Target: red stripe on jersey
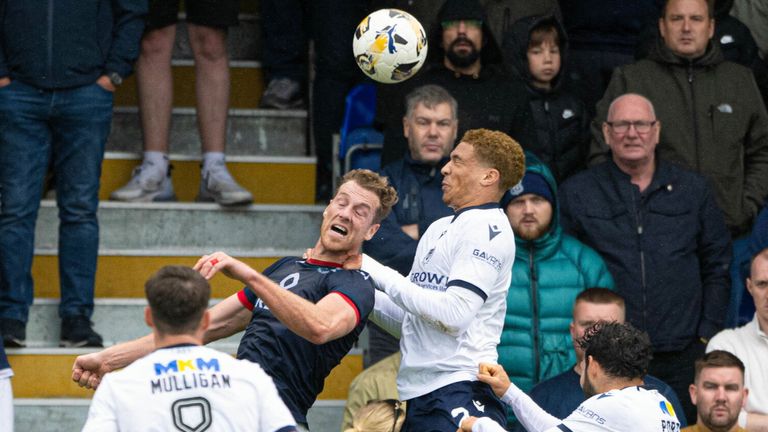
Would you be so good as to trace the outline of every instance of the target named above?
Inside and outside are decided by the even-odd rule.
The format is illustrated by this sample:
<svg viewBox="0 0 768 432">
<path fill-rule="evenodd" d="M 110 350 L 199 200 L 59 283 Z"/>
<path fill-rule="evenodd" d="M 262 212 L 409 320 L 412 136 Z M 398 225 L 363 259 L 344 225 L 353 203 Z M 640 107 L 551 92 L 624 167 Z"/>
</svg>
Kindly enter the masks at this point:
<svg viewBox="0 0 768 432">
<path fill-rule="evenodd" d="M 359 324 L 361 320 L 360 312 L 355 304 L 349 297 L 344 294 L 340 292 L 334 291 L 333 294 L 337 294 L 343 298 L 353 309 L 355 313 L 356 317 L 356 325 L 360 325 Z"/>
<path fill-rule="evenodd" d="M 338 268 L 342 268 L 343 264 L 338 263 L 319 260 L 318 260 L 310 258 L 305 261 L 309 264 L 321 266 Z"/>
<path fill-rule="evenodd" d="M 246 294 L 245 295 L 245 290 L 242 290 L 237 293 L 237 297 L 240 302 L 242 306 L 251 311 L 253 311 L 254 307 L 254 304 L 249 301 Z"/>
</svg>

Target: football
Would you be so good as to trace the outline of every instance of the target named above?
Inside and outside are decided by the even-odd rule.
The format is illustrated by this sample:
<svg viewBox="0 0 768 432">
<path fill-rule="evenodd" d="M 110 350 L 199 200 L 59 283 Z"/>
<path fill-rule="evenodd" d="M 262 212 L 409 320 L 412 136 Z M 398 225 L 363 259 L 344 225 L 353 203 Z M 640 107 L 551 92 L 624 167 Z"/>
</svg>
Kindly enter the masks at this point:
<svg viewBox="0 0 768 432">
<path fill-rule="evenodd" d="M 357 64 L 366 75 L 379 82 L 386 83 L 395 83 L 403 81 L 415 75 L 424 63 L 427 55 L 427 38 L 423 27 L 414 17 L 406 12 L 395 9 L 382 9 L 372 13 L 363 19 L 356 29 L 353 39 L 353 52 Z"/>
</svg>

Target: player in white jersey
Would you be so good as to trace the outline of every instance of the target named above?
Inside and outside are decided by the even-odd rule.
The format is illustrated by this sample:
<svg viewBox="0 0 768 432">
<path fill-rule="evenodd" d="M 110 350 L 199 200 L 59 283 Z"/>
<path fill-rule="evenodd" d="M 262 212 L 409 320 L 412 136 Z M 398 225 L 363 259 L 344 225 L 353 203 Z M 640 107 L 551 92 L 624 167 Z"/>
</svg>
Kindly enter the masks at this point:
<svg viewBox="0 0 768 432">
<path fill-rule="evenodd" d="M 581 344 L 585 351 L 584 369 L 581 378 L 581 385 L 586 395 L 591 396 L 566 418 L 562 420 L 552 416 L 539 407 L 533 400 L 510 381 L 506 373 L 500 365 L 481 363 L 478 379 L 489 384 L 505 403 L 511 406 L 516 416 L 528 432 L 595 432 L 602 431 L 625 432 L 680 432 L 680 425 L 672 405 L 657 391 L 643 389 L 643 379 L 652 355 L 650 341 L 647 335 L 626 323 L 615 323 L 599 323 L 589 329 Z M 468 417 L 462 421 L 460 430 L 466 432 L 502 432 L 506 430 L 489 418 Z"/>
<path fill-rule="evenodd" d="M 145 312 L 145 319 L 152 328 L 157 349 L 124 369 L 104 376 L 94 396 L 83 432 L 134 431 L 240 431 L 293 432 L 297 431 L 294 419 L 280 397 L 271 378 L 256 364 L 201 346 L 204 334 L 210 323 L 210 313 L 206 310 L 210 296 L 210 288 L 206 280 L 191 268 L 170 266 L 162 269 L 148 281 L 145 287 L 149 305 Z"/>
<path fill-rule="evenodd" d="M 398 389 L 401 399 L 408 400 L 405 430 L 421 432 L 455 430 L 463 414 L 488 415 L 504 423 L 506 418 L 504 407 L 487 386 L 476 381 L 477 360 L 495 362 L 506 308 L 506 296 L 515 254 L 515 244 L 512 229 L 498 203 L 504 191 L 521 180 L 524 170 L 524 156 L 521 148 L 513 139 L 500 132 L 478 129 L 466 133 L 443 169 L 443 200 L 456 214 L 435 221 L 420 239 L 410 274 L 408 278 L 366 256 L 362 260 L 362 269 L 370 274 L 377 286 L 385 295 L 378 291 L 373 319 L 384 328 L 401 337 L 402 362 L 398 376 Z"/>
</svg>

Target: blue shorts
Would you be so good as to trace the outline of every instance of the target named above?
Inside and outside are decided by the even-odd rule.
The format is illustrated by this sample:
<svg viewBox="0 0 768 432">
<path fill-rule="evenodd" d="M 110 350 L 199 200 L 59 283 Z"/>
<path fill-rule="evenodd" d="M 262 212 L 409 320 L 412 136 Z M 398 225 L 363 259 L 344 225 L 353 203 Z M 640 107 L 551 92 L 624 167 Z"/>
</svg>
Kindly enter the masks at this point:
<svg viewBox="0 0 768 432">
<path fill-rule="evenodd" d="M 495 395 L 489 386 L 478 381 L 462 381 L 445 386 L 427 394 L 408 400 L 405 424 L 402 432 L 455 432 L 463 418 L 468 416 L 483 417 L 490 417 L 504 427 L 506 427 L 506 410 L 504 405 Z"/>
</svg>

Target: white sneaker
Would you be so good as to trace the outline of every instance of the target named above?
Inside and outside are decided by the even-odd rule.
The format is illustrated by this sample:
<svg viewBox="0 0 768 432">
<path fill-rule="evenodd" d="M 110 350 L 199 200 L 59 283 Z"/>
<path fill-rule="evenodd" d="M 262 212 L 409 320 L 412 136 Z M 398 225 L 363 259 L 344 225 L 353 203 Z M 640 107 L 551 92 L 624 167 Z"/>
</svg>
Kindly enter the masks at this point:
<svg viewBox="0 0 768 432">
<path fill-rule="evenodd" d="M 149 202 L 176 201 L 176 198 L 170 176 L 170 166 L 165 173 L 152 167 L 152 165 L 145 162 L 134 169 L 131 180 L 124 186 L 112 192 L 109 199 L 114 200 L 128 202 Z"/>
<path fill-rule="evenodd" d="M 196 200 L 200 202 L 210 202 L 214 201 L 223 206 L 250 204 L 253 200 L 253 196 L 248 190 L 237 184 L 228 171 L 224 162 L 214 163 L 214 166 L 203 172 L 198 195 Z"/>
</svg>

